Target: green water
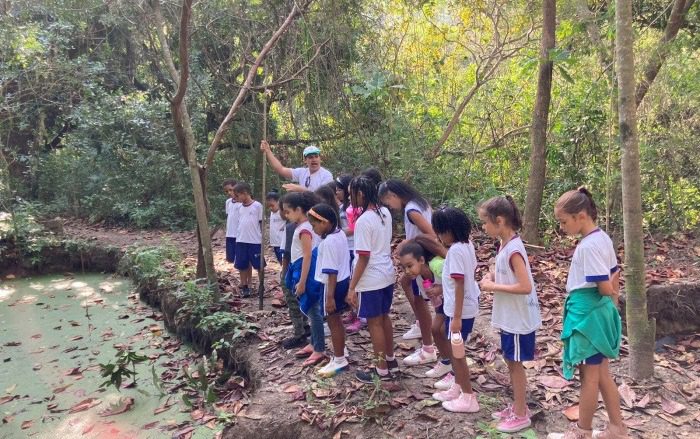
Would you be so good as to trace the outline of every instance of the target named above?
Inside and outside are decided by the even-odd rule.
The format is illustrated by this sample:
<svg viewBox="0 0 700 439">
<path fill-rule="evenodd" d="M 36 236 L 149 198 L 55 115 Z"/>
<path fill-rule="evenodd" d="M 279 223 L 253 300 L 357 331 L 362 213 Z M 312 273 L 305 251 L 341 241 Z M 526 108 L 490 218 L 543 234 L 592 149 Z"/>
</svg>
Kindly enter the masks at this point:
<svg viewBox="0 0 700 439">
<path fill-rule="evenodd" d="M 0 279 L 0 418 L 0 438 L 165 438 L 188 426 L 190 417 L 178 393 L 161 396 L 152 379 L 151 364 L 155 364 L 157 376 L 166 371 L 174 377 L 180 364 L 191 352 L 168 335 L 152 310 L 137 299 L 129 280 L 98 274 L 71 276 L 57 275 L 18 279 Z M 118 393 L 113 386 L 101 391 L 98 386 L 103 382 L 98 364 L 113 361 L 119 343 L 153 359 L 137 366 L 138 375 L 136 388 L 123 388 Z M 121 397 L 132 397 L 135 404 L 125 413 L 104 417 L 99 413 L 116 405 Z M 86 410 L 70 414 L 71 407 L 89 398 L 100 404 Z M 205 426 L 197 426 L 193 438 L 211 438 L 216 432 Z M 157 415 L 153 411 L 167 403 L 173 404 L 170 408 Z"/>
</svg>

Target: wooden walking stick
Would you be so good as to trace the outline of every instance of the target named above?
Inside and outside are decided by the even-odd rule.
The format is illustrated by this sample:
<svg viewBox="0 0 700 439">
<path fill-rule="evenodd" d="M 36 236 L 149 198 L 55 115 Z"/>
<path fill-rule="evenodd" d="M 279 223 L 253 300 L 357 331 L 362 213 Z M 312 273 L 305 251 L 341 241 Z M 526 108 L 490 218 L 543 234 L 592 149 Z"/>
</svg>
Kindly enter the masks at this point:
<svg viewBox="0 0 700 439">
<path fill-rule="evenodd" d="M 267 248 L 266 242 L 269 242 L 269 237 L 266 232 L 267 230 L 266 226 L 267 220 L 266 213 L 266 163 L 267 165 L 266 153 L 263 153 L 262 164 L 262 182 L 261 186 L 262 192 L 261 199 L 262 197 L 263 212 L 261 225 L 262 229 L 262 234 L 260 258 L 259 283 L 259 289 L 258 293 L 259 297 L 259 310 L 263 310 L 264 294 L 265 288 L 264 284 L 265 274 L 265 252 Z M 263 140 L 267 141 L 267 102 L 269 90 L 265 89 L 263 95 Z"/>
</svg>

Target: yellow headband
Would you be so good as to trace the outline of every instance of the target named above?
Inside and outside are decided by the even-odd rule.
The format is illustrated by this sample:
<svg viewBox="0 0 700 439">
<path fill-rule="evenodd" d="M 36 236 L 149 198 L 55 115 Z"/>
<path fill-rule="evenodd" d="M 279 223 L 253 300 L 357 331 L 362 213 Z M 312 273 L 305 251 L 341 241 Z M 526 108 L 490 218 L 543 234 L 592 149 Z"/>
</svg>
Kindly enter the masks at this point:
<svg viewBox="0 0 700 439">
<path fill-rule="evenodd" d="M 308 212 L 308 214 L 312 216 L 314 218 L 322 222 L 329 222 L 328 220 L 316 212 L 312 209 L 311 208 Z"/>
</svg>

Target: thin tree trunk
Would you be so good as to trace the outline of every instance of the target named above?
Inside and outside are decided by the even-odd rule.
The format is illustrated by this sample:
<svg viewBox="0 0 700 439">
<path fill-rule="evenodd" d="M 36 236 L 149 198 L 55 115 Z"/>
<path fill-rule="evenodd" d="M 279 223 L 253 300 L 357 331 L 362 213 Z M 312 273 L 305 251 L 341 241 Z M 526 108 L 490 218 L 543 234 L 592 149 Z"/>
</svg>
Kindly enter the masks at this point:
<svg viewBox="0 0 700 439">
<path fill-rule="evenodd" d="M 616 68 L 619 88 L 618 97 L 620 141 L 622 153 L 622 190 L 625 260 L 625 279 L 627 330 L 630 349 L 629 367 L 631 376 L 635 379 L 649 378 L 653 373 L 653 351 L 655 335 L 655 320 L 648 318 L 645 275 L 642 215 L 640 159 L 637 130 L 633 49 L 634 41 L 632 25 L 632 7 L 631 0 L 621 0 L 616 3 Z"/>
<path fill-rule="evenodd" d="M 636 106 L 640 105 L 670 52 L 671 46 L 683 24 L 688 11 L 694 2 L 694 0 L 675 0 L 673 5 L 672 10 L 661 40 L 644 68 L 642 79 L 636 87 L 635 96 Z"/>
<path fill-rule="evenodd" d="M 202 259 L 198 258 L 198 274 L 201 274 L 201 261 L 203 261 L 206 278 L 215 295 L 215 301 L 219 298 L 218 280 L 214 265 L 210 234 L 209 229 L 206 197 L 195 150 L 195 140 L 190 117 L 186 104 L 185 97 L 189 72 L 188 54 L 189 42 L 189 21 L 191 16 L 192 0 L 183 1 L 180 23 L 179 40 L 179 58 L 181 66 L 179 73 L 174 64 L 167 39 L 163 30 L 164 21 L 160 9 L 159 0 L 154 0 L 153 6 L 159 40 L 164 61 L 177 88 L 175 95 L 171 101 L 171 111 L 174 128 L 179 149 L 190 171 L 197 224 L 198 250 L 201 254 Z"/>
<path fill-rule="evenodd" d="M 550 58 L 550 52 L 555 46 L 556 12 L 556 0 L 543 0 L 543 23 L 540 54 L 537 95 L 532 117 L 531 138 L 530 169 L 523 221 L 523 238 L 530 243 L 536 243 L 540 240 L 538 227 L 546 174 L 547 135 L 549 108 L 550 107 L 553 69 L 553 63 Z"/>
</svg>

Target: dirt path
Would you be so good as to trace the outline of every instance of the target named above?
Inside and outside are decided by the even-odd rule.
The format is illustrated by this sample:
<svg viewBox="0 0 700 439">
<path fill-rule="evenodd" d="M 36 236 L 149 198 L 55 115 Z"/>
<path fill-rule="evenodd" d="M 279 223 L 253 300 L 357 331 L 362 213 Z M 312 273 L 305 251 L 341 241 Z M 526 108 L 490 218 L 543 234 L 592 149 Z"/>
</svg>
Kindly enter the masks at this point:
<svg viewBox="0 0 700 439">
<path fill-rule="evenodd" d="M 402 368 L 401 379 L 382 388 L 361 385 L 353 379 L 353 370 L 371 363 L 371 345 L 366 330 L 348 338 L 351 362 L 351 370 L 329 380 L 318 379 L 312 368 L 303 368 L 291 353 L 282 349 L 278 342 L 290 334 L 291 326 L 284 308 L 271 307 L 273 294 L 279 290 L 278 265 L 272 261 L 266 269 L 265 309 L 257 311 L 257 299 L 238 299 L 237 279 L 224 259 L 224 239 L 220 233 L 214 236 L 215 263 L 221 274 L 221 284 L 239 309 L 260 325 L 259 339 L 248 354 L 257 388 L 235 403 L 239 414 L 224 436 L 232 438 L 316 437 L 435 437 L 446 435 L 461 437 L 501 437 L 494 430 L 489 413 L 506 401 L 510 394 L 506 367 L 497 351 L 499 339 L 490 326 L 490 296 L 482 295 L 481 311 L 469 348 L 473 382 L 483 410 L 473 415 L 450 415 L 430 400 L 432 381 L 422 376 L 428 367 Z M 613 362 L 614 372 L 623 397 L 624 416 L 635 437 L 653 438 L 692 437 L 700 430 L 700 363 L 697 358 L 700 347 L 700 333 L 666 339 L 657 352 L 655 378 L 646 383 L 635 383 L 626 376 L 626 339 L 623 343 L 622 360 Z M 533 427 L 524 437 L 545 437 L 547 432 L 564 429 L 568 421 L 562 411 L 566 409 L 568 417 L 575 418 L 579 381 L 564 381 L 559 372 L 561 316 L 566 272 L 572 246 L 558 243 L 552 248 L 530 256 L 541 304 L 544 323 L 538 334 L 538 359 L 527 364 L 530 409 L 534 412 Z M 647 243 L 649 283 L 665 283 L 700 278 L 700 246 L 690 238 L 683 236 Z M 64 228 L 68 236 L 99 240 L 116 245 L 173 243 L 192 259 L 196 250 L 194 234 L 106 229 L 71 223 Z M 402 293 L 397 292 L 392 313 L 399 360 L 411 353 L 418 343 L 400 338 L 413 320 Z M 479 260 L 485 261 L 494 253 L 491 244 L 478 235 L 477 242 Z M 605 422 L 604 410 L 598 410 L 594 425 L 601 428 Z"/>
</svg>

